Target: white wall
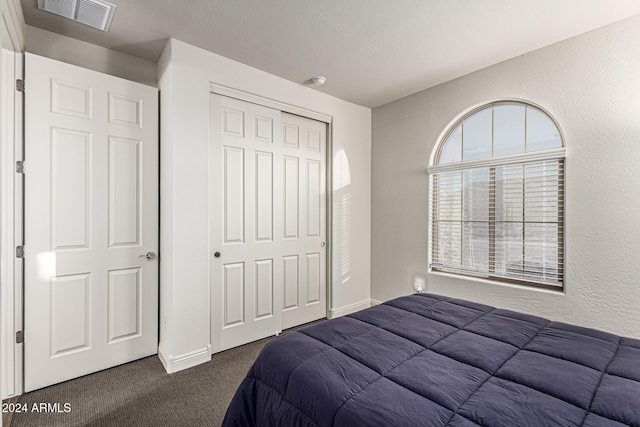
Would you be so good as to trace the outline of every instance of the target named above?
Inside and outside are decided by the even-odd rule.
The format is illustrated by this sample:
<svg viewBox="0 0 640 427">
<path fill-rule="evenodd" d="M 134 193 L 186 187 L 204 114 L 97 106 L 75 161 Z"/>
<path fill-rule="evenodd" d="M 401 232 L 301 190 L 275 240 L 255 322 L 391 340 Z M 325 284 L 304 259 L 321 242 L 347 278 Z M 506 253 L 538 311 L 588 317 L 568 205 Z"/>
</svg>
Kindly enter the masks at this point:
<svg viewBox="0 0 640 427">
<path fill-rule="evenodd" d="M 415 273 L 427 275 L 427 291 L 466 299 L 640 338 L 640 15 L 504 62 L 375 109 L 372 114 L 372 299 L 385 300 L 412 292 L 412 278 Z M 556 118 L 564 133 L 567 147 L 566 172 L 566 246 L 565 294 L 560 294 L 432 273 L 428 273 L 428 179 L 426 168 L 439 135 L 461 113 L 475 106 L 502 98 L 520 98 L 541 105 Z"/>
<path fill-rule="evenodd" d="M 26 26 L 26 51 L 32 53 L 67 63 L 97 71 L 155 87 L 157 86 L 157 72 L 156 63 L 139 58 L 103 47 L 82 41 L 32 26 Z"/>
<path fill-rule="evenodd" d="M 368 304 L 370 296 L 371 110 L 352 104 L 220 56 L 172 39 L 168 44 L 158 64 L 158 77 L 161 94 L 161 330 L 160 356 L 169 371 L 175 371 L 208 360 L 210 339 L 209 266 L 210 255 L 209 240 L 209 82 L 214 83 L 333 116 L 332 156 L 340 158 L 341 167 L 334 170 L 334 182 L 346 183 L 334 195 L 334 212 L 341 214 L 340 223 L 349 223 L 347 227 L 334 225 L 332 232 L 335 251 L 331 262 L 334 276 L 331 281 L 331 308 L 341 314 L 346 313 L 345 307 Z"/>
</svg>

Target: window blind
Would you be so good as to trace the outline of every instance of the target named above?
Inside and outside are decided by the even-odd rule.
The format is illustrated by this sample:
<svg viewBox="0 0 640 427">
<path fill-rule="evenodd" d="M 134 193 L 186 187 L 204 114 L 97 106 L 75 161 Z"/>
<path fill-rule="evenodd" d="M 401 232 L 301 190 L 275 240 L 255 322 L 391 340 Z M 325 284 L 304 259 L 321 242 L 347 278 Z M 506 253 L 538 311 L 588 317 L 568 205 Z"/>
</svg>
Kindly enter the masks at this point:
<svg viewBox="0 0 640 427">
<path fill-rule="evenodd" d="M 432 173 L 430 188 L 432 200 L 432 270 L 485 277 L 492 279 L 541 284 L 547 286 L 562 287 L 564 258 L 564 159 L 545 160 L 493 165 Z"/>
</svg>

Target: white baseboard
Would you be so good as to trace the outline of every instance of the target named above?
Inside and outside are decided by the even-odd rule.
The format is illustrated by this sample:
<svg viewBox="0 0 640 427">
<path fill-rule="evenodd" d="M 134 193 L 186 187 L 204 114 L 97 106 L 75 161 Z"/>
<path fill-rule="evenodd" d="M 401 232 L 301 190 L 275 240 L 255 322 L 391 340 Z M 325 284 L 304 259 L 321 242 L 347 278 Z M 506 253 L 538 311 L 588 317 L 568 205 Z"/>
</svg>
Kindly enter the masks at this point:
<svg viewBox="0 0 640 427">
<path fill-rule="evenodd" d="M 372 307 L 379 305 L 384 303 L 381 301 L 376 300 L 372 299 L 370 300 L 371 304 L 371 308 Z"/>
<path fill-rule="evenodd" d="M 167 373 L 174 373 L 210 361 L 212 352 L 211 344 L 204 348 L 183 354 L 176 357 L 167 354 L 161 344 L 158 347 L 158 356 Z"/>
<path fill-rule="evenodd" d="M 339 317 L 360 311 L 371 307 L 371 300 L 368 299 L 363 301 L 353 304 L 336 309 L 331 309 L 329 312 L 328 318 L 331 319 Z"/>
</svg>

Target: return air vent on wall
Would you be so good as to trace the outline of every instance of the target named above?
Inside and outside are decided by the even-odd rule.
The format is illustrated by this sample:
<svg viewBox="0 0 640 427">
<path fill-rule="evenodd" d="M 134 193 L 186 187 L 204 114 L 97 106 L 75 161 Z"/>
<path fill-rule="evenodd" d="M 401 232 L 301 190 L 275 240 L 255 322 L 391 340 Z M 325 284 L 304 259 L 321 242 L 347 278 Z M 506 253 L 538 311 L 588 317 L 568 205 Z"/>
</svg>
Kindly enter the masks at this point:
<svg viewBox="0 0 640 427">
<path fill-rule="evenodd" d="M 116 9 L 116 5 L 100 0 L 38 0 L 38 7 L 43 10 L 65 17 L 104 31 L 108 31 Z"/>
</svg>

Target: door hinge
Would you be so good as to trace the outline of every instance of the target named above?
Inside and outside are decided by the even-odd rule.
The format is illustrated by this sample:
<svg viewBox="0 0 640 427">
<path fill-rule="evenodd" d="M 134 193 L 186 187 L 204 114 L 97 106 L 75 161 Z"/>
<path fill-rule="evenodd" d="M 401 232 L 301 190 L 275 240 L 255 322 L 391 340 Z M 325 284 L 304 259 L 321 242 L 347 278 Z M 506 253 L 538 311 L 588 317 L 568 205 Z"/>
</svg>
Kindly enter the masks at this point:
<svg viewBox="0 0 640 427">
<path fill-rule="evenodd" d="M 16 161 L 16 173 L 24 174 L 24 161 Z"/>
<path fill-rule="evenodd" d="M 24 258 L 24 245 L 21 245 L 16 247 L 16 258 Z"/>
<path fill-rule="evenodd" d="M 25 81 L 21 79 L 17 79 L 16 82 L 16 90 L 21 92 L 25 92 Z"/>
<path fill-rule="evenodd" d="M 24 332 L 22 331 L 17 331 L 16 334 L 16 343 L 19 344 L 24 343 Z"/>
</svg>

